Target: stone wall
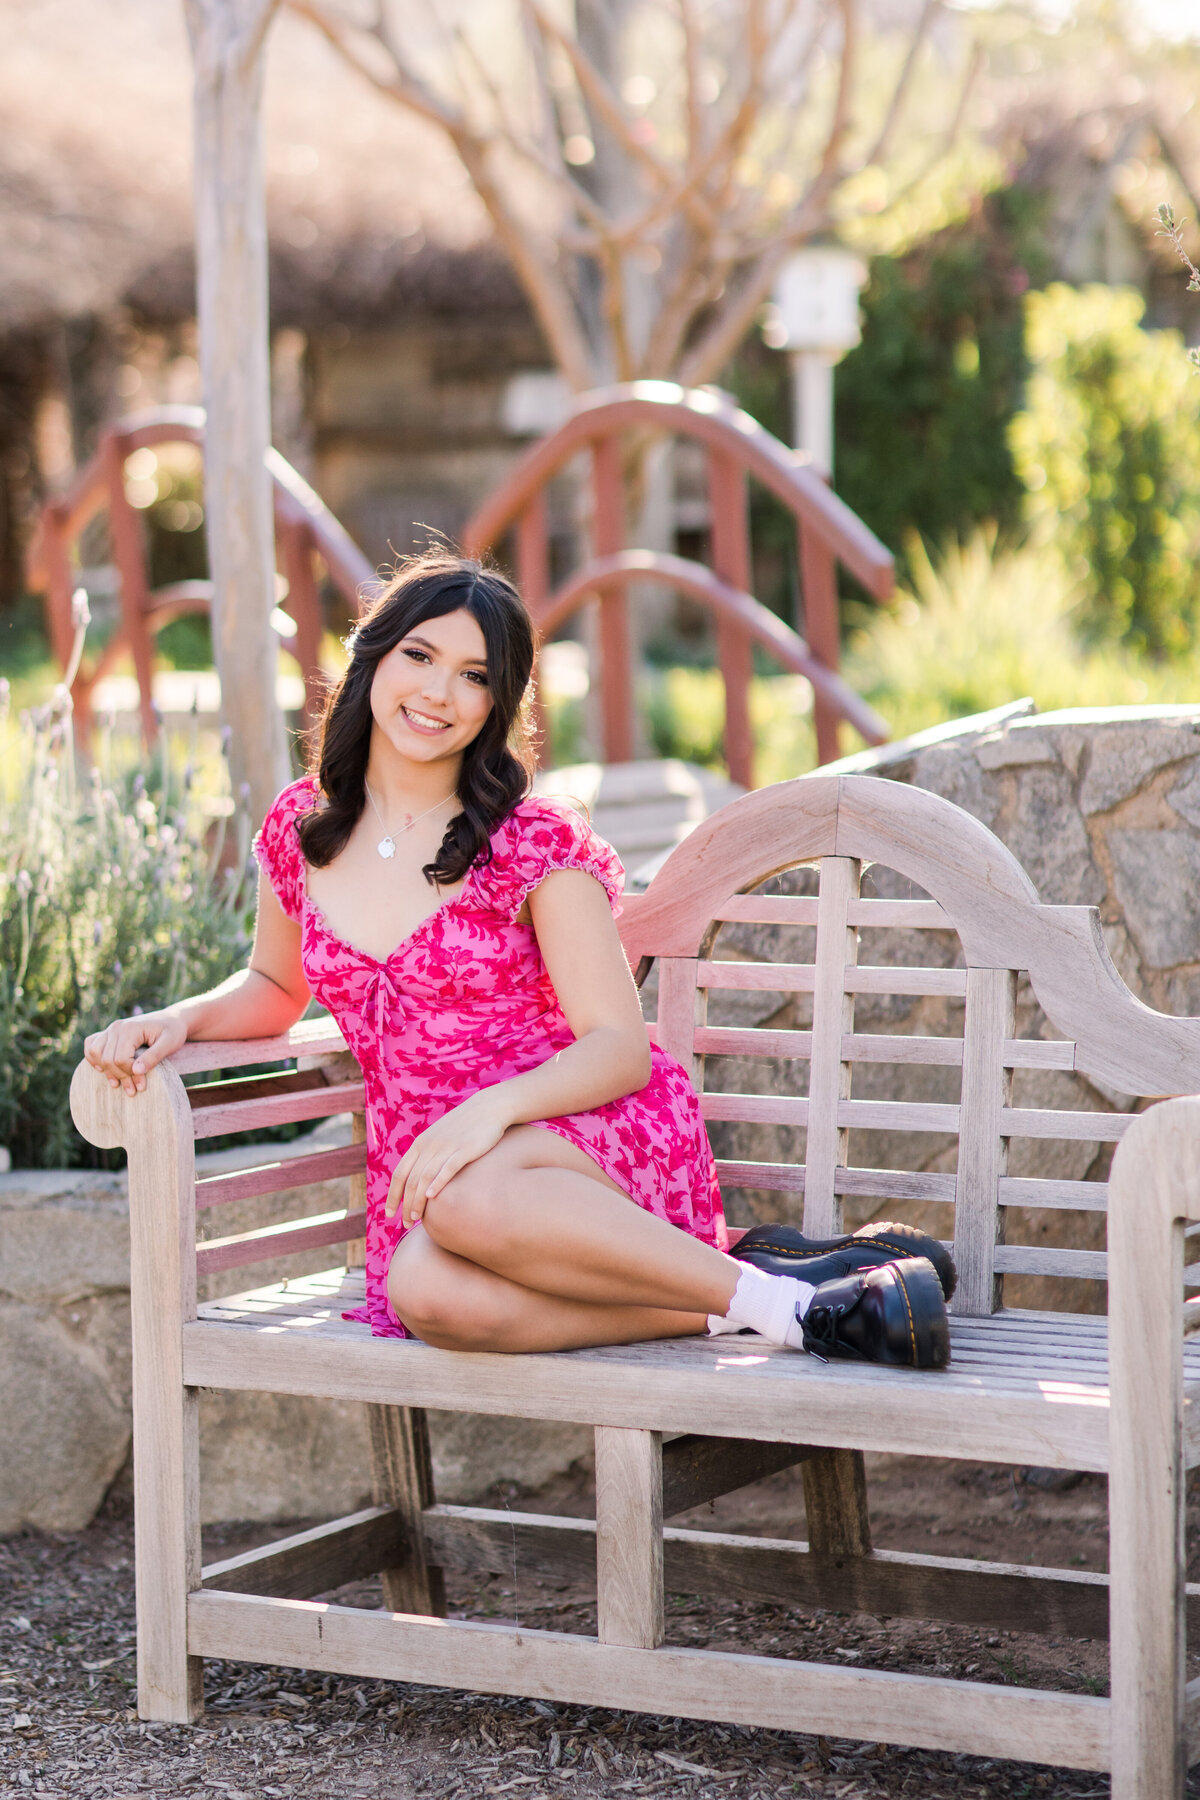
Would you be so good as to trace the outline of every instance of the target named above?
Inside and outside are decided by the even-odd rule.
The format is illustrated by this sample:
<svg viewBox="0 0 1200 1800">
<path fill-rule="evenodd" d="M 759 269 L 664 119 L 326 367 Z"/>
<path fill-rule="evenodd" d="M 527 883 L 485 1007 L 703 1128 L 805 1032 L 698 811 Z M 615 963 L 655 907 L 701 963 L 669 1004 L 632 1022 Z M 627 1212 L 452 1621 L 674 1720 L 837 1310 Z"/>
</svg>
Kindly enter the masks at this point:
<svg viewBox="0 0 1200 1800">
<path fill-rule="evenodd" d="M 77 1171 L 17 1171 L 0 1176 L 0 1375 L 5 1393 L 0 1415 L 0 1535 L 28 1524 L 46 1530 L 79 1530 L 93 1517 L 110 1487 L 130 1485 L 129 1219 L 125 1175 Z M 206 1391 L 201 1396 L 201 1508 L 203 1520 L 333 1517 L 369 1503 L 370 1468 L 365 1413 L 361 1404 L 266 1394 Z M 535 1485 L 590 1449 L 590 1432 L 536 1422 L 433 1413 L 430 1421 L 438 1492 L 446 1500 L 472 1502 L 497 1481 Z M 201 1215 L 201 1236 L 227 1235 L 286 1219 L 326 1212 L 345 1204 L 345 1180 L 312 1184 Z M 288 1144 L 198 1155 L 198 1171 L 210 1174 L 349 1141 L 348 1115 Z M 327 1267 L 333 1258 L 327 1248 L 205 1278 L 200 1285 L 201 1300 Z"/>
<path fill-rule="evenodd" d="M 1046 902 L 1097 905 L 1112 960 L 1133 992 L 1152 1007 L 1173 1014 L 1200 1015 L 1200 707 L 1062 711 L 1038 716 L 1028 701 L 834 764 L 833 769 L 911 783 L 942 795 L 981 819 L 1018 856 Z M 1086 1140 L 1013 1140 L 1009 1172 L 1069 1179 L 1105 1179 L 1112 1147 Z M 961 1031 L 961 1002 L 933 998 L 859 997 L 855 1028 L 902 1033 Z M 952 1171 L 957 1145 L 950 1136 L 871 1132 L 852 1139 L 850 1161 L 867 1166 Z M 854 1071 L 854 1097 L 956 1102 L 960 1072 L 953 1069 L 860 1064 Z M 1015 1104 L 1091 1111 L 1133 1108 L 1136 1099 L 1103 1089 L 1080 1074 L 1017 1071 Z M 1104 1249 L 1104 1214 L 1009 1210 L 1007 1235 L 1012 1242 L 1082 1249 Z M 954 965 L 962 961 L 955 933 L 865 933 L 862 961 Z M 735 1091 L 803 1092 L 806 1071 L 798 1064 L 710 1058 L 708 1085 Z M 1103 1284 L 1010 1276 L 1004 1285 L 1007 1305 L 1104 1310 Z M 803 1029 L 811 1020 L 809 997 L 797 996 L 782 1006 L 742 994 L 712 996 L 711 1021 Z M 812 932 L 725 927 L 715 955 L 811 959 Z M 721 1155 L 803 1159 L 803 1132 L 726 1125 L 712 1128 Z M 745 1190 L 726 1196 L 732 1223 L 789 1215 L 786 1196 Z M 1055 1037 L 1023 979 L 1018 991 L 1018 1034 Z M 949 1205 L 907 1205 L 898 1214 L 947 1238 L 954 1227 Z M 891 871 L 876 867 L 864 873 L 863 892 L 889 897 L 911 897 L 918 891 Z M 770 885 L 785 892 L 815 891 L 815 871 L 798 870 Z M 881 1215 L 878 1200 L 846 1203 L 849 1228 Z"/>
</svg>

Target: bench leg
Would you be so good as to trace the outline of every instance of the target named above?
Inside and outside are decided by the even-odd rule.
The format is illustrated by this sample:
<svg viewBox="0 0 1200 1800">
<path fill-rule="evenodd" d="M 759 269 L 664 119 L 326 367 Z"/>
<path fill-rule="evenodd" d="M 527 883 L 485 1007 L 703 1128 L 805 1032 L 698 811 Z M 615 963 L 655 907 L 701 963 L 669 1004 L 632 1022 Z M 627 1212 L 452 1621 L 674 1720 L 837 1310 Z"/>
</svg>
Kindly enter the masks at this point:
<svg viewBox="0 0 1200 1800">
<path fill-rule="evenodd" d="M 598 1605 L 598 1635 L 601 1642 L 639 1648 L 656 1648 L 664 1638 L 663 1534 L 662 1529 L 662 1436 L 657 1432 L 611 1427 L 595 1428 L 596 1473 L 596 1550 Z"/>
<path fill-rule="evenodd" d="M 384 1602 L 390 1611 L 445 1617 L 446 1610 L 443 1572 L 428 1561 L 423 1522 L 424 1510 L 435 1501 L 427 1416 L 424 1409 L 371 1404 L 367 1406 L 375 1504 L 393 1506 L 402 1516 L 405 1528 L 406 1552 L 404 1560 L 382 1571 Z"/>
<path fill-rule="evenodd" d="M 1184 1508 L 1186 1480 L 1182 1453 L 1181 1248 L 1151 1242 L 1138 1246 L 1145 1254 L 1137 1291 L 1120 1310 L 1110 1305 L 1110 1462 L 1109 1485 L 1110 1648 L 1113 1800 L 1184 1800 L 1187 1753 L 1184 1697 L 1186 1640 Z M 1116 1233 L 1110 1220 L 1110 1259 Z"/>
<path fill-rule="evenodd" d="M 194 1231 L 194 1164 L 190 1109 L 179 1076 L 165 1067 L 154 1071 L 146 1092 L 132 1103 L 104 1087 L 98 1098 L 105 1109 L 121 1109 L 120 1131 L 93 1133 L 94 1142 L 123 1141 L 128 1149 L 130 1206 L 132 1377 L 138 1708 L 143 1721 L 189 1723 L 203 1714 L 203 1660 L 188 1654 L 188 1595 L 201 1586 L 198 1391 L 184 1383 L 182 1323 L 196 1318 Z"/>
<path fill-rule="evenodd" d="M 138 1713 L 144 1721 L 191 1723 L 203 1714 L 203 1660 L 187 1653 L 187 1596 L 201 1585 L 199 1506 L 198 1393 L 193 1387 L 168 1391 L 144 1356 L 134 1361 L 134 1490 Z"/>
<path fill-rule="evenodd" d="M 826 1449 L 812 1452 L 803 1465 L 803 1475 L 809 1551 L 812 1555 L 834 1558 L 864 1557 L 871 1554 L 872 1547 L 864 1461 L 862 1452 L 846 1449 Z"/>
</svg>

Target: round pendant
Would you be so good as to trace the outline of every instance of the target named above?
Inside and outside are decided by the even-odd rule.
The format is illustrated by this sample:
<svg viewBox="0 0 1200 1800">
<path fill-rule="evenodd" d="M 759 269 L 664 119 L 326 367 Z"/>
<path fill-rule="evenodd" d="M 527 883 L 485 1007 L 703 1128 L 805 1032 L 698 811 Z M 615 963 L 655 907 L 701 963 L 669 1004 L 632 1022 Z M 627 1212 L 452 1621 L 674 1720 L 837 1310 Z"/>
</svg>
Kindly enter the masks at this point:
<svg viewBox="0 0 1200 1800">
<path fill-rule="evenodd" d="M 395 855 L 396 846 L 391 835 L 386 835 L 377 843 L 377 851 L 380 857 L 385 860 L 390 859 Z"/>
</svg>

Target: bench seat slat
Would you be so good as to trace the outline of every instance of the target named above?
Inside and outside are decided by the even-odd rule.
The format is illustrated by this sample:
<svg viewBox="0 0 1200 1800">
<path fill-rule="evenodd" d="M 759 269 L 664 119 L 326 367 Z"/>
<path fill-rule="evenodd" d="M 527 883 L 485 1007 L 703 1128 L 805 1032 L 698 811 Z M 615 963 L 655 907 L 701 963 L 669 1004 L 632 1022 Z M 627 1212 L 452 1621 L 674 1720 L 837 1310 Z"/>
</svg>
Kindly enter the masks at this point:
<svg viewBox="0 0 1200 1800">
<path fill-rule="evenodd" d="M 769 1347 L 759 1338 L 691 1339 L 522 1358 L 518 1384 L 511 1357 L 440 1352 L 414 1341 L 372 1339 L 367 1327 L 342 1320 L 342 1312 L 362 1302 L 362 1271 L 333 1271 L 205 1304 L 198 1322 L 184 1326 L 186 1380 L 197 1385 L 294 1392 L 494 1413 L 779 1442 L 844 1445 L 848 1434 L 863 1448 L 921 1454 L 937 1441 L 940 1454 L 1068 1468 L 1104 1469 L 1107 1458 L 1107 1397 L 1104 1375 L 1105 1320 L 1093 1317 L 1013 1315 L 951 1320 L 952 1342 L 963 1354 L 945 1373 L 933 1374 L 817 1360 Z M 1184 1350 L 1189 1379 L 1200 1383 L 1200 1345 Z"/>
</svg>

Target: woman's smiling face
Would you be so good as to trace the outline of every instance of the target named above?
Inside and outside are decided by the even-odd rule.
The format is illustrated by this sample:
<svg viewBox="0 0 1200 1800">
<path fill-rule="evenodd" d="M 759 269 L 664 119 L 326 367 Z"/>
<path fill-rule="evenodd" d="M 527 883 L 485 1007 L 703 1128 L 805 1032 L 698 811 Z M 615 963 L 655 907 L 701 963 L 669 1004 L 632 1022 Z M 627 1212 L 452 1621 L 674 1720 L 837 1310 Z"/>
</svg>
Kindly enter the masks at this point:
<svg viewBox="0 0 1200 1800">
<path fill-rule="evenodd" d="M 471 612 L 461 609 L 420 622 L 378 662 L 371 687 L 371 709 L 377 731 L 406 759 L 427 763 L 460 756 L 482 728 L 493 704 L 487 677 L 486 645 L 481 628 Z"/>
</svg>

